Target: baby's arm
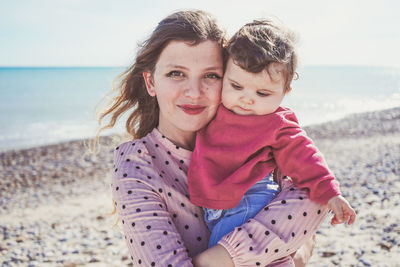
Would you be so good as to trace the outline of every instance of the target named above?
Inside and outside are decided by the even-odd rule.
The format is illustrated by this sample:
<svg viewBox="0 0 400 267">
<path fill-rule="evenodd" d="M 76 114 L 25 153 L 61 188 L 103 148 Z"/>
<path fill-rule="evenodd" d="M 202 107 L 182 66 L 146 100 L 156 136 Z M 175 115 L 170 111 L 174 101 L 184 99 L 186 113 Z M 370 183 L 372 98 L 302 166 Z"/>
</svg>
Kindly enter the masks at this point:
<svg viewBox="0 0 400 267">
<path fill-rule="evenodd" d="M 333 197 L 328 201 L 327 206 L 334 212 L 334 216 L 331 220 L 331 225 L 334 225 L 343 223 L 347 222 L 348 225 L 350 225 L 355 221 L 356 215 L 355 211 L 354 210 L 350 205 L 348 201 L 343 197 L 343 196 L 340 195 Z"/>
<path fill-rule="evenodd" d="M 274 141 L 271 145 L 273 156 L 278 167 L 284 174 L 290 177 L 296 186 L 302 189 L 308 189 L 310 199 L 320 204 L 326 205 L 330 198 L 340 195 L 339 183 L 335 179 L 334 175 L 329 169 L 327 164 L 322 154 L 316 147 L 311 139 L 307 136 L 305 132 L 299 125 L 296 117 L 294 113 L 289 111 L 281 115 L 282 119 L 281 126 L 276 131 Z"/>
<path fill-rule="evenodd" d="M 298 124 L 297 120 L 294 113 L 287 113 L 283 118 L 281 128 L 277 131 L 275 144 L 273 146 L 273 151 L 278 167 L 287 175 L 291 177 L 295 185 L 301 188 L 307 188 L 310 192 L 310 199 L 321 204 L 326 204 L 335 214 L 331 221 L 332 225 L 348 222 L 349 225 L 353 223 L 356 217 L 356 213 L 345 198 L 340 195 L 339 184 L 334 178 L 333 174 L 329 169 L 321 153 L 315 146 L 313 142 L 305 133 Z"/>
</svg>

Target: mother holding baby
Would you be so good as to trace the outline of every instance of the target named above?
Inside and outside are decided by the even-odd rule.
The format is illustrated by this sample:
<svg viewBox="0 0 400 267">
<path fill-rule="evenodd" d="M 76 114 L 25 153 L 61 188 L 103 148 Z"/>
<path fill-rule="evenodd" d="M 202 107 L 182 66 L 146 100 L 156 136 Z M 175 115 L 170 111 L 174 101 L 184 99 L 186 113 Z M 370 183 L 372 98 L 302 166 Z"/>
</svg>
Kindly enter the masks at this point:
<svg viewBox="0 0 400 267">
<path fill-rule="evenodd" d="M 311 249 L 298 249 L 312 238 L 328 211 L 327 207 L 310 201 L 306 191 L 294 187 L 290 180 L 275 176 L 281 187 L 277 196 L 253 218 L 223 237 L 216 246 L 208 248 L 210 233 L 203 219 L 204 214 L 202 208 L 191 203 L 189 194 L 187 177 L 188 167 L 196 138 L 196 132 L 205 126 L 213 119 L 221 99 L 222 80 L 226 60 L 224 48 L 225 42 L 224 35 L 210 15 L 202 11 L 180 11 L 168 16 L 159 23 L 150 36 L 142 45 L 133 64 L 122 76 L 119 93 L 111 107 L 104 112 L 101 118 L 111 116 L 109 127 L 114 126 L 116 120 L 126 111 L 130 112 L 125 127 L 134 140 L 119 145 L 115 150 L 112 191 L 115 206 L 122 223 L 126 243 L 134 266 L 166 266 L 170 267 L 195 266 L 294 266 L 304 266 L 306 260 L 304 255 L 311 255 Z"/>
</svg>

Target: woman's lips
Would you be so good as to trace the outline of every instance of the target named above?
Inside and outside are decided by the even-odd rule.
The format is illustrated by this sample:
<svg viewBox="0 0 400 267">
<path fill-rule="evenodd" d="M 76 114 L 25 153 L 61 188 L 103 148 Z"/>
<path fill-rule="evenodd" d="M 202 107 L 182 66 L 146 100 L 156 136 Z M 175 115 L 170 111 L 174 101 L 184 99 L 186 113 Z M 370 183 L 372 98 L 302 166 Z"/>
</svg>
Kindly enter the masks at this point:
<svg viewBox="0 0 400 267">
<path fill-rule="evenodd" d="M 183 110 L 186 114 L 192 115 L 196 115 L 199 114 L 205 110 L 206 106 L 198 105 L 178 105 L 179 108 Z"/>
</svg>

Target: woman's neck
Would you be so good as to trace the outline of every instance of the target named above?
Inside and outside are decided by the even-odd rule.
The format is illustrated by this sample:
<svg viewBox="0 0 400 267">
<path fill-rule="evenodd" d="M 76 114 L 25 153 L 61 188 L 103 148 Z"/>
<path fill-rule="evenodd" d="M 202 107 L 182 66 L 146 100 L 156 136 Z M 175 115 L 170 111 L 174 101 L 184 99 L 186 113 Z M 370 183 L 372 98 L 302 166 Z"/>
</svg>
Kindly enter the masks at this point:
<svg viewBox="0 0 400 267">
<path fill-rule="evenodd" d="M 167 138 L 173 143 L 178 146 L 188 150 L 193 151 L 194 150 L 195 142 L 195 132 L 191 132 L 183 131 L 176 129 L 171 129 L 168 127 L 164 127 L 160 124 L 157 128 L 161 134 L 162 134 Z"/>
</svg>

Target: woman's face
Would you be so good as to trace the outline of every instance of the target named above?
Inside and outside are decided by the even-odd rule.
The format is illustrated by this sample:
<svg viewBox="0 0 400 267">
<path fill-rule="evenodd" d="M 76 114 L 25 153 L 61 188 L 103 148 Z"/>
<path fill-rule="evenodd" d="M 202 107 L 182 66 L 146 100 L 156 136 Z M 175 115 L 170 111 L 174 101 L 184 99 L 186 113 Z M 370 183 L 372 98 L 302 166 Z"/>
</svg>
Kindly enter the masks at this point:
<svg viewBox="0 0 400 267">
<path fill-rule="evenodd" d="M 171 41 L 163 50 L 156 64 L 154 73 L 147 72 L 143 73 L 149 95 L 156 96 L 160 108 L 159 123 L 158 127 L 161 132 L 168 137 L 172 138 L 182 135 L 192 134 L 206 125 L 213 117 L 220 102 L 220 96 L 222 84 L 223 68 L 223 61 L 220 47 L 217 42 L 211 41 L 204 41 L 196 45 L 191 45 L 182 41 Z"/>
</svg>

